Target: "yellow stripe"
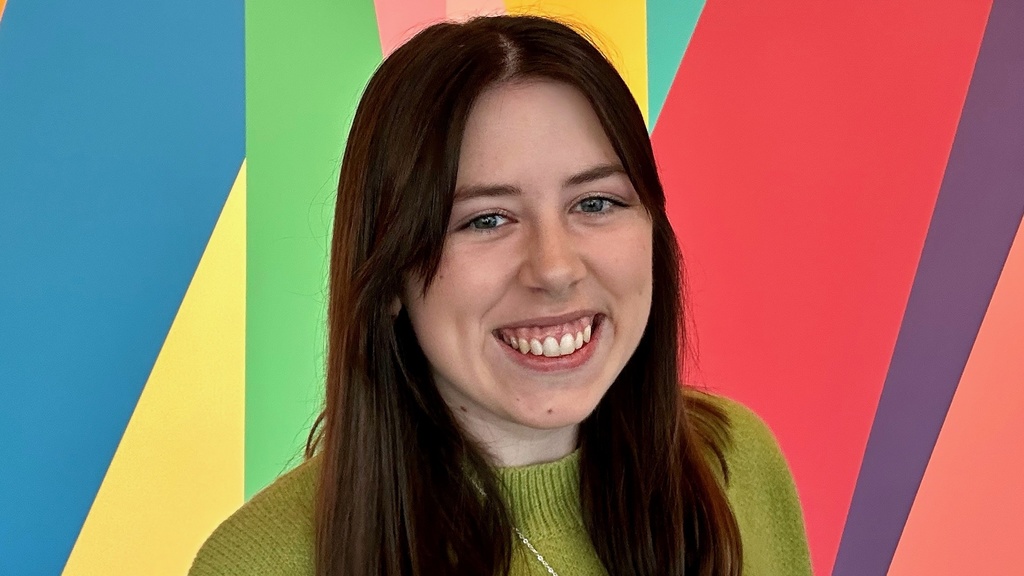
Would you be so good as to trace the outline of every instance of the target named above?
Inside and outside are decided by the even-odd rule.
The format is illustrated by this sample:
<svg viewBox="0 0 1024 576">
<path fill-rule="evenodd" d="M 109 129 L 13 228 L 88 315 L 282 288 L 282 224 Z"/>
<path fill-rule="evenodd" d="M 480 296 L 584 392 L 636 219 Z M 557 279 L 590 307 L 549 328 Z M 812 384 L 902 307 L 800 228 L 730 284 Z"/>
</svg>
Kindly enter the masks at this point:
<svg viewBox="0 0 1024 576">
<path fill-rule="evenodd" d="M 504 0 L 508 13 L 528 13 L 552 17 L 568 23 L 581 25 L 591 32 L 595 40 L 625 79 L 638 103 L 646 121 L 648 117 L 648 93 L 646 15 L 646 0 Z"/>
<path fill-rule="evenodd" d="M 245 164 L 244 160 L 215 228 L 63 573 L 68 576 L 137 574 L 158 575 L 185 574 L 199 546 L 219 522 L 243 503 L 244 412 L 245 214 Z"/>
</svg>

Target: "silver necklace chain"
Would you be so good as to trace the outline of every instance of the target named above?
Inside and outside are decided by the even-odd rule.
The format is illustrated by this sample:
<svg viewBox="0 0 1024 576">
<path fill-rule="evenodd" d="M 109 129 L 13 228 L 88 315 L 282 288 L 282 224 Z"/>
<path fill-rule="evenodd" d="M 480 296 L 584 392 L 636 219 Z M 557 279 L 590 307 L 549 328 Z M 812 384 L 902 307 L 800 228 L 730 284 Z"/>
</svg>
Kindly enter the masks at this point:
<svg viewBox="0 0 1024 576">
<path fill-rule="evenodd" d="M 556 572 L 527 538 L 517 527 L 513 526 L 513 530 L 522 543 L 535 555 L 537 559 L 546 569 L 549 574 L 553 576 L 558 576 L 557 572 Z"/>
<path fill-rule="evenodd" d="M 537 559 L 545 568 L 551 576 L 558 576 L 557 573 L 545 559 L 519 528 L 514 525 L 512 527 L 515 534 L 524 545 L 534 554 Z M 475 479 L 470 479 L 474 486 L 485 499 L 487 496 L 481 486 L 477 483 Z"/>
</svg>

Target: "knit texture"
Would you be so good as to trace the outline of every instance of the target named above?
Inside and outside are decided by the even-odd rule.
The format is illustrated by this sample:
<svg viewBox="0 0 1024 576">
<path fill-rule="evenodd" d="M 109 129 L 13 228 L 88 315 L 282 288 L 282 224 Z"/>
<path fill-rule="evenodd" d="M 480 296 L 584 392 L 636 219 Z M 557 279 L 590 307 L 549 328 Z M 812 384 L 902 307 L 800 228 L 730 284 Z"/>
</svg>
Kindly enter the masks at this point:
<svg viewBox="0 0 1024 576">
<path fill-rule="evenodd" d="M 579 494 L 579 452 L 577 451 L 555 462 L 528 466 L 499 469 L 499 477 L 506 488 L 504 496 L 509 505 L 514 524 L 560 576 L 586 576 L 608 574 L 600 562 L 585 529 L 581 512 Z M 529 549 L 520 544 L 515 547 L 510 575 L 548 575 L 547 570 Z"/>
<path fill-rule="evenodd" d="M 764 422 L 748 409 L 731 400 L 715 398 L 730 417 L 734 443 L 726 455 L 730 476 L 726 494 L 739 524 L 743 547 L 744 574 L 751 576 L 802 576 L 812 574 L 802 514 L 793 480 L 775 438 Z M 313 506 L 318 459 L 311 459 L 286 474 L 251 499 L 216 529 L 197 554 L 189 576 L 267 575 L 272 576 L 313 576 Z M 515 523 L 560 576 L 588 576 L 605 574 L 586 532 L 580 512 L 578 451 L 555 462 L 498 470 Z M 540 576 L 548 573 L 533 553 L 520 544 L 513 558 L 511 576 Z"/>
</svg>

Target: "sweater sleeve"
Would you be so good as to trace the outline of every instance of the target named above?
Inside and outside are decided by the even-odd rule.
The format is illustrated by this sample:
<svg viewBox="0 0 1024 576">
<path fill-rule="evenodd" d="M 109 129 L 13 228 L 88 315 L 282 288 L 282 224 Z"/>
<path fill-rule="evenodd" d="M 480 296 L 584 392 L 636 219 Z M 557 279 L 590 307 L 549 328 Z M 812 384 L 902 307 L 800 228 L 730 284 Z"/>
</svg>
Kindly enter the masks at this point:
<svg viewBox="0 0 1024 576">
<path fill-rule="evenodd" d="M 188 576 L 237 576 L 257 574 L 271 576 L 313 576 L 313 547 L 312 504 L 315 482 L 315 461 L 307 461 L 278 479 L 254 497 L 220 525 L 202 546 L 193 562 Z"/>
<path fill-rule="evenodd" d="M 726 453 L 729 472 L 727 492 L 739 525 L 743 547 L 744 573 L 749 575 L 770 576 L 808 575 L 812 573 L 804 521 L 796 487 L 784 456 L 774 436 L 766 424 L 748 408 L 734 401 L 722 399 L 722 403 L 730 419 L 733 435 L 732 448 Z"/>
</svg>

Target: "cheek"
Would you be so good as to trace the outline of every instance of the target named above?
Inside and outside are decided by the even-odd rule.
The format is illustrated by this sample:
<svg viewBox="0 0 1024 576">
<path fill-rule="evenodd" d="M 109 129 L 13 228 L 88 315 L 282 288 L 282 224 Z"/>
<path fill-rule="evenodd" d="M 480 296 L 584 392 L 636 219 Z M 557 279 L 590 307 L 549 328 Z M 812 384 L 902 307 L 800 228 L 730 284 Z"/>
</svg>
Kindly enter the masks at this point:
<svg viewBox="0 0 1024 576">
<path fill-rule="evenodd" d="M 460 363 L 457 353 L 460 349 L 460 320 L 461 312 L 453 306 L 460 300 L 448 296 L 442 277 L 436 277 L 425 297 L 409 301 L 408 314 L 417 341 L 439 385 L 453 378 L 457 378 L 457 369 Z"/>
<path fill-rule="evenodd" d="M 596 252 L 594 260 L 599 263 L 603 276 L 614 288 L 617 293 L 622 296 L 635 295 L 649 299 L 652 291 L 652 272 L 653 251 L 651 234 L 649 227 L 637 226 L 618 232 L 613 239 L 603 243 Z"/>
<path fill-rule="evenodd" d="M 425 352 L 443 353 L 446 357 L 452 355 L 453 350 L 472 344 L 467 340 L 474 338 L 482 324 L 482 319 L 496 291 L 493 260 L 489 260 L 478 253 L 456 248 L 445 253 L 435 276 L 425 294 L 409 299 L 409 315 L 418 339 Z"/>
<path fill-rule="evenodd" d="M 474 316 L 482 311 L 493 292 L 496 277 L 495 262 L 501 260 L 486 257 L 479 252 L 455 249 L 443 257 L 437 273 L 424 299 L 425 306 L 430 308 L 434 317 L 439 320 L 449 322 Z"/>
</svg>

